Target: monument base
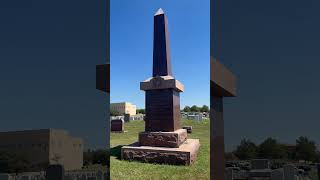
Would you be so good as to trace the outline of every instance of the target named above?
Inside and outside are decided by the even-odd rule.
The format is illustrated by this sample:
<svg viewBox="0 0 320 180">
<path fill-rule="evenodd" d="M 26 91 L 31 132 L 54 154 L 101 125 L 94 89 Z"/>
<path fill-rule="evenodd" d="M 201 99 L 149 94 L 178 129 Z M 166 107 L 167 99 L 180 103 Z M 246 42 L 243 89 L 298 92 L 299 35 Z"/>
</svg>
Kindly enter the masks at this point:
<svg viewBox="0 0 320 180">
<path fill-rule="evenodd" d="M 185 142 L 187 138 L 187 130 L 185 129 L 178 129 L 178 130 L 171 132 L 143 132 L 139 133 L 139 145 L 142 146 L 146 146 L 165 147 L 178 148 L 181 144 Z"/>
<path fill-rule="evenodd" d="M 190 165 L 196 160 L 197 156 L 200 146 L 199 139 L 188 139 L 177 148 L 160 147 L 144 146 L 139 146 L 139 142 L 137 142 L 128 146 L 123 146 L 121 152 L 122 160 L 137 161 L 149 163 L 167 164 L 174 165 Z"/>
</svg>

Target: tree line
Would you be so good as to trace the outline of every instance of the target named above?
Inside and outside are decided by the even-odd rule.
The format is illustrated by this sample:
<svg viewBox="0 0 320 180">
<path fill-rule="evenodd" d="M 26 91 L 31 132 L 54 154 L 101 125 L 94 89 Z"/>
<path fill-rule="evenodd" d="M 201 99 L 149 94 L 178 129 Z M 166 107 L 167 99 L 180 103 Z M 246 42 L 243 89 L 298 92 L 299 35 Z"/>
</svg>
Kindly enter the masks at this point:
<svg viewBox="0 0 320 180">
<path fill-rule="evenodd" d="M 206 105 L 201 106 L 203 107 L 199 107 L 195 105 L 191 106 L 190 108 L 190 106 L 186 106 L 180 111 L 187 112 L 208 112 L 209 114 L 209 110 L 210 111 L 208 106 Z M 145 109 L 138 109 L 136 110 L 137 114 L 145 114 Z M 112 115 L 116 116 L 120 114 L 116 112 L 111 112 L 111 116 Z"/>
<path fill-rule="evenodd" d="M 195 105 L 194 105 L 190 107 L 189 106 L 185 106 L 183 110 L 181 111 L 186 112 L 209 112 L 209 107 L 206 105 L 201 106 L 203 107 L 199 107 Z"/>
<path fill-rule="evenodd" d="M 263 141 L 261 144 L 257 145 L 249 139 L 243 139 L 237 147 L 233 152 L 226 153 L 226 159 L 231 160 L 239 159 L 241 160 L 245 160 L 258 158 L 275 159 L 298 160 L 302 160 L 316 162 L 320 162 L 320 153 L 317 149 L 315 142 L 306 137 L 300 136 L 296 141 L 295 145 L 287 145 L 279 143 L 278 140 L 270 137 Z"/>
</svg>

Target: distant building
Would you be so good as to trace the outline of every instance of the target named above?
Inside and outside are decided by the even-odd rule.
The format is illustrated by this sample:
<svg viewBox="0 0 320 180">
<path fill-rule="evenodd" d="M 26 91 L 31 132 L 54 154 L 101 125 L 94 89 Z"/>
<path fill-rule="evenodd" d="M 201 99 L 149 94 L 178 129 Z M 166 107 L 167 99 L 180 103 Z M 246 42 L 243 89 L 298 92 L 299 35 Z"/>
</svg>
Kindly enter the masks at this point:
<svg viewBox="0 0 320 180">
<path fill-rule="evenodd" d="M 22 131 L 0 132 L 0 152 L 2 151 L 11 152 L 23 155 L 32 165 L 47 164 L 62 164 L 66 170 L 72 170 L 81 169 L 83 165 L 83 143 L 82 139 L 78 138 L 71 137 L 65 130 L 47 129 L 42 129 L 40 130 L 28 130 Z"/>
<path fill-rule="evenodd" d="M 122 115 L 125 114 L 136 115 L 136 105 L 132 104 L 128 102 L 122 102 L 118 103 L 111 103 L 110 106 L 110 110 L 116 112 L 117 112 Z"/>
</svg>

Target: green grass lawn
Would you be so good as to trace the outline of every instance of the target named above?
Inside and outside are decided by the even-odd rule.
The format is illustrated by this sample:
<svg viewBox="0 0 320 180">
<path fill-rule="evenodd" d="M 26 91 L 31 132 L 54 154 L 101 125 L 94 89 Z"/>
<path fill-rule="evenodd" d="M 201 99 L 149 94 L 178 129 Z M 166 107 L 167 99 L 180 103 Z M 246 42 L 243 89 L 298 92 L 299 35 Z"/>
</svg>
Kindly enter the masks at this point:
<svg viewBox="0 0 320 180">
<path fill-rule="evenodd" d="M 208 120 L 198 122 L 187 120 L 182 120 L 183 125 L 193 125 L 193 134 L 188 134 L 188 138 L 199 139 L 201 144 L 199 153 L 198 154 L 198 158 L 194 164 L 190 166 L 178 166 L 154 164 L 135 162 L 124 161 L 119 159 L 121 146 L 130 144 L 138 140 L 138 133 L 144 131 L 144 121 L 132 121 L 128 123 L 125 123 L 125 133 L 111 133 L 111 146 L 110 169 L 110 175 L 112 180 L 117 179 L 125 180 L 132 179 L 157 179 L 161 180 L 170 179 L 182 179 L 186 180 L 195 179 L 199 180 L 206 179 L 210 179 L 210 153 L 209 155 L 210 147 L 210 125 Z"/>
</svg>

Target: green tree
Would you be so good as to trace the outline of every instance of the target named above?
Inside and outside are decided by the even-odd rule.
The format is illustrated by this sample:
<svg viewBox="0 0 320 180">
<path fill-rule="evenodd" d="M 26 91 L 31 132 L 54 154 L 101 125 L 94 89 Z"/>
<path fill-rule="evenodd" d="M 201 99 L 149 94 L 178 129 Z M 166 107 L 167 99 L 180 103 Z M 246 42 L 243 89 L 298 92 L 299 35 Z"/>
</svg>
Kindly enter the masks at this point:
<svg viewBox="0 0 320 180">
<path fill-rule="evenodd" d="M 242 160 L 252 159 L 257 157 L 257 146 L 253 142 L 248 139 L 244 139 L 242 140 L 241 140 L 240 144 L 233 153 L 235 156 Z"/>
<path fill-rule="evenodd" d="M 113 116 L 121 116 L 122 114 L 116 111 L 110 110 L 110 115 Z"/>
<path fill-rule="evenodd" d="M 17 154 L 10 152 L 3 151 L 1 152 L 0 153 L 0 173 L 19 173 L 29 171 L 32 169 L 31 164 L 32 163 L 28 162 L 25 156 L 21 154 Z"/>
<path fill-rule="evenodd" d="M 145 109 L 137 109 L 136 112 L 138 114 L 145 114 Z"/>
<path fill-rule="evenodd" d="M 207 105 L 203 105 L 200 109 L 201 112 L 209 112 L 209 107 Z"/>
<path fill-rule="evenodd" d="M 183 110 L 185 112 L 190 112 L 191 110 L 192 109 L 188 106 L 185 106 Z"/>
<path fill-rule="evenodd" d="M 284 145 L 278 143 L 277 140 L 269 137 L 263 142 L 259 145 L 259 157 L 261 158 L 276 159 L 280 159 L 287 158 L 287 153 L 286 149 Z"/>
<path fill-rule="evenodd" d="M 315 142 L 310 140 L 306 137 L 302 137 L 301 135 L 296 141 L 296 160 L 317 161 L 317 150 Z"/>
<path fill-rule="evenodd" d="M 200 112 L 200 108 L 195 105 L 193 105 L 190 109 L 191 112 Z"/>
</svg>

